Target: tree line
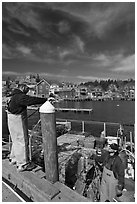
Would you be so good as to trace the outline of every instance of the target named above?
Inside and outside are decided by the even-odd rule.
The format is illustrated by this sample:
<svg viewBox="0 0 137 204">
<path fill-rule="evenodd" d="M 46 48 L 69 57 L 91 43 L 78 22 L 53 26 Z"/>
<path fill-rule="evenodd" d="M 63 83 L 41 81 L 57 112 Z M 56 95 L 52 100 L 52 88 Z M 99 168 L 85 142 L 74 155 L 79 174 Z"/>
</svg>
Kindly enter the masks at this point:
<svg viewBox="0 0 137 204">
<path fill-rule="evenodd" d="M 91 81 L 79 84 L 82 85 L 89 87 L 96 87 L 98 86 L 103 87 L 101 88 L 105 91 L 107 91 L 107 90 L 109 86 L 109 85 L 113 84 L 118 88 L 123 87 L 128 84 L 131 83 L 135 83 L 135 80 L 131 79 L 125 80 L 115 80 L 110 79 L 106 80 L 102 80 L 98 81 L 100 80 Z"/>
</svg>

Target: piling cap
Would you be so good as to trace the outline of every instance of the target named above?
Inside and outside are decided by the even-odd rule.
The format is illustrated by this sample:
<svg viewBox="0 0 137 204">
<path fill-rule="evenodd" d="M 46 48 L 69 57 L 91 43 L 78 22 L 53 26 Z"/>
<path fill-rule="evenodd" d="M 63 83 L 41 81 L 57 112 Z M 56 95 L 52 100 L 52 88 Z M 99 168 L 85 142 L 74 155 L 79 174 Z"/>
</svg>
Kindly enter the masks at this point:
<svg viewBox="0 0 137 204">
<path fill-rule="evenodd" d="M 39 112 L 42 113 L 54 113 L 55 111 L 55 109 L 53 105 L 48 101 L 47 101 L 40 107 Z"/>
</svg>

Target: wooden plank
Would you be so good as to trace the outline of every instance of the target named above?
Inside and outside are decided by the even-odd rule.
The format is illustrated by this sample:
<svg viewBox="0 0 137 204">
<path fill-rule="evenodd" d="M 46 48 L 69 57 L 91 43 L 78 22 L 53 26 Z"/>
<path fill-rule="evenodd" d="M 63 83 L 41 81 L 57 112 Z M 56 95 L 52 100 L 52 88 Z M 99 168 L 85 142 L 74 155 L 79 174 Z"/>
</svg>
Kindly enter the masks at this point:
<svg viewBox="0 0 137 204">
<path fill-rule="evenodd" d="M 19 173 L 17 172 L 15 167 L 9 165 L 7 160 L 3 160 L 2 165 L 2 176 L 10 182 L 17 186 L 19 189 L 29 197 L 35 201 L 42 202 L 48 201 L 50 200 L 59 193 L 59 190 L 56 188 L 49 182 L 45 179 L 42 179 L 38 178 L 34 172 L 30 172 L 26 171 Z"/>
<path fill-rule="evenodd" d="M 2 202 L 21 202 L 21 199 L 20 201 L 19 197 L 16 196 L 3 182 L 2 184 Z"/>
<path fill-rule="evenodd" d="M 40 178 L 41 180 L 41 178 L 45 178 L 45 174 L 42 170 L 42 167 L 38 166 L 36 168 L 31 171 L 34 172 L 36 176 Z"/>
<path fill-rule="evenodd" d="M 83 196 L 72 190 L 68 187 L 62 183 L 58 182 L 57 182 L 53 185 L 60 190 L 63 195 L 65 195 L 66 198 L 69 198 L 70 202 L 90 202 L 92 201 L 88 199 Z"/>
<path fill-rule="evenodd" d="M 75 200 L 71 200 L 71 198 L 66 196 L 63 192 L 61 192 L 51 200 L 53 201 L 51 202 L 75 202 Z"/>
<path fill-rule="evenodd" d="M 57 182 L 53 184 L 43 178 L 39 178 L 37 175 L 38 172 L 41 171 L 39 167 L 30 172 L 26 171 L 19 173 L 17 171 L 15 166 L 13 166 L 9 165 L 9 163 L 7 159 L 3 160 L 2 161 L 2 176 L 10 182 L 19 188 L 24 194 L 30 198 L 35 202 L 87 202 L 91 201 L 80 195 L 76 192 L 72 190 L 63 184 L 59 182 Z"/>
</svg>

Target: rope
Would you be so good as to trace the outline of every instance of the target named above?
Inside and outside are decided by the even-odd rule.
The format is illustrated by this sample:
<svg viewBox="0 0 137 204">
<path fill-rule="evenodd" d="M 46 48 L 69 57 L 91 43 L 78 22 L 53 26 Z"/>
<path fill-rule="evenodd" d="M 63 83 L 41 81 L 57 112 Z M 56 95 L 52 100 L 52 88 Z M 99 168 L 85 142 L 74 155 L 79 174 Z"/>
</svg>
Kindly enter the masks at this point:
<svg viewBox="0 0 137 204">
<path fill-rule="evenodd" d="M 39 108 L 36 110 L 31 114 L 26 118 L 28 118 L 35 114 L 39 109 Z"/>
<path fill-rule="evenodd" d="M 41 121 L 41 119 L 39 119 L 35 126 L 33 128 L 34 130 L 37 126 Z"/>
<path fill-rule="evenodd" d="M 126 149 L 121 150 L 119 153 L 122 153 L 120 152 L 125 151 L 128 155 L 132 156 L 135 160 L 135 155 L 133 153 Z"/>
</svg>

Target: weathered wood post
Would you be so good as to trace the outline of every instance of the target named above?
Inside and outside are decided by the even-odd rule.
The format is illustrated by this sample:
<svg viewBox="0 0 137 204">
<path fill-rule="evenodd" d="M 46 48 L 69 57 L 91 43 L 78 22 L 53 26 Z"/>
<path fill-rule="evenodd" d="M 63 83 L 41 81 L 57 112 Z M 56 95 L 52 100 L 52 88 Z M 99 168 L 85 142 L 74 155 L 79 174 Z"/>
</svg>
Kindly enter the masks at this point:
<svg viewBox="0 0 137 204">
<path fill-rule="evenodd" d="M 53 105 L 48 101 L 46 101 L 40 108 L 39 112 L 40 112 L 41 123 L 42 135 L 43 140 L 44 156 L 45 169 L 46 179 L 51 182 L 53 183 L 59 180 L 58 165 L 58 160 L 57 147 L 56 128 L 55 109 Z"/>
</svg>

